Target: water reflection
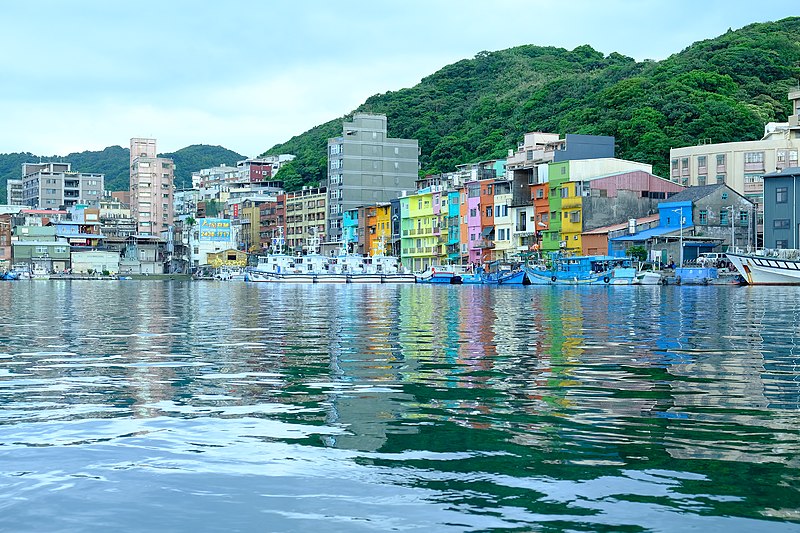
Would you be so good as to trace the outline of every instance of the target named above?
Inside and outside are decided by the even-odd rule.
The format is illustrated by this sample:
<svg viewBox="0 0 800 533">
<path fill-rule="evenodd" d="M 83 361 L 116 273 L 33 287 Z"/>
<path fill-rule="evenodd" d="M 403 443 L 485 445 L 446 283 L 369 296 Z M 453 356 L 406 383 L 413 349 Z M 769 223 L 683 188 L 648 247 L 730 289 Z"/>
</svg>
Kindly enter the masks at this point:
<svg viewBox="0 0 800 533">
<path fill-rule="evenodd" d="M 158 283 L 45 282 L 0 284 L 0 371 L 0 451 L 14 455 L 14 465 L 0 470 L 0 509 L 19 519 L 23 500 L 72 494 L 75 485 L 112 507 L 125 505 L 96 486 L 113 483 L 147 501 L 166 496 L 147 480 L 167 473 L 200 476 L 222 500 L 242 502 L 273 516 L 288 530 L 321 523 L 344 531 L 367 527 L 483 529 L 529 526 L 545 522 L 589 529 L 632 527 L 667 529 L 678 516 L 688 526 L 752 528 L 756 519 L 797 521 L 800 387 L 798 364 L 800 289 L 759 287 L 616 287 L 612 288 L 369 286 L 266 286 L 229 283 Z M 176 507 L 208 498 L 187 489 L 198 482 L 174 478 L 160 481 Z M 301 502 L 322 493 L 331 512 L 318 514 Z M 248 476 L 280 478 L 255 488 Z M 53 507 L 67 509 L 72 497 L 58 496 Z M 117 523 L 112 514 L 88 525 Z M 230 514 L 233 508 L 217 502 L 219 512 Z M 107 459 L 89 460 L 100 449 Z"/>
</svg>

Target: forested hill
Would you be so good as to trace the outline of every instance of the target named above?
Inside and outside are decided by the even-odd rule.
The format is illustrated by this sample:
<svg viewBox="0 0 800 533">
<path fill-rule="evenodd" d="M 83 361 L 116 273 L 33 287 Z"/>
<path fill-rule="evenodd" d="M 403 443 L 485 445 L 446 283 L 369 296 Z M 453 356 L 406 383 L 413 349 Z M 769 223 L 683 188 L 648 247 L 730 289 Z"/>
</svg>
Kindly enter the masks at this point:
<svg viewBox="0 0 800 533">
<path fill-rule="evenodd" d="M 797 86 L 800 78 L 800 17 L 794 17 L 775 22 L 753 24 L 709 40 L 700 41 L 662 61 L 637 61 L 614 52 L 606 56 L 585 44 L 570 51 L 555 47 L 523 46 L 495 52 L 480 52 L 474 59 L 458 61 L 423 79 L 416 87 L 372 96 L 355 111 L 383 113 L 388 117 L 389 136 L 420 140 L 422 173 L 451 172 L 456 164 L 506 157 L 508 149 L 516 147 L 527 131 L 613 135 L 616 139 L 618 157 L 654 164 L 656 174 L 667 176 L 669 148 L 696 144 L 701 139 L 707 142 L 725 142 L 760 138 L 767 121 L 784 121 L 791 111 L 786 93 Z M 266 154 L 292 153 L 298 156 L 291 166 L 282 169 L 281 176 L 291 188 L 325 179 L 327 138 L 341 135 L 342 117 L 318 126 L 268 150 Z"/>
<path fill-rule="evenodd" d="M 61 156 L 42 156 L 26 153 L 0 154 L 0 204 L 6 203 L 6 179 L 21 177 L 22 163 L 61 161 L 72 163 L 72 170 L 80 172 L 93 172 L 105 174 L 105 189 L 114 191 L 129 189 L 129 149 L 118 146 L 112 146 L 100 151 L 87 151 Z M 199 170 L 223 164 L 232 166 L 246 157 L 220 146 L 192 145 L 171 153 L 159 154 L 163 157 L 173 158 L 176 168 L 176 187 L 182 188 L 191 186 L 191 173 Z"/>
</svg>

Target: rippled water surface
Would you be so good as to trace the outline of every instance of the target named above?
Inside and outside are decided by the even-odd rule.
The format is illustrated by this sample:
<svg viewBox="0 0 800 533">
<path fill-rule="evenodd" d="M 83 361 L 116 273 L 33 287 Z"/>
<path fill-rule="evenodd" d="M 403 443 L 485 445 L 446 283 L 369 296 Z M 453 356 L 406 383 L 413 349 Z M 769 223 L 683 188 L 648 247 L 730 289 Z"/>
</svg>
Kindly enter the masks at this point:
<svg viewBox="0 0 800 533">
<path fill-rule="evenodd" d="M 799 531 L 800 520 L 800 289 L 784 287 L 594 287 L 590 288 L 433 286 L 271 286 L 225 282 L 0 282 L 0 530 L 7 531 L 603 531 Z"/>
</svg>

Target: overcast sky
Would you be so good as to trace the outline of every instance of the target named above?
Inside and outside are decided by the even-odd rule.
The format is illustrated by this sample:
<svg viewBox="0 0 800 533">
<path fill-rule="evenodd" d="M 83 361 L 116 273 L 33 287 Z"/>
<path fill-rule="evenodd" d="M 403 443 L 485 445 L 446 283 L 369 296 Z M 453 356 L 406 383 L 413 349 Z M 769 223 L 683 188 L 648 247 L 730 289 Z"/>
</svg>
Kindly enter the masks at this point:
<svg viewBox="0 0 800 533">
<path fill-rule="evenodd" d="M 410 87 L 442 67 L 485 50 L 497 50 L 525 44 L 550 45 L 571 49 L 585 43 L 606 54 L 615 51 L 638 59 L 662 59 L 694 43 L 749 24 L 799 15 L 798 1 L 702 0 L 445 1 L 319 0 L 269 1 L 138 0 L 131 3 L 111 0 L 3 0 L 0 22 L 0 153 L 27 151 L 39 155 L 59 155 L 117 145 L 128 146 L 130 137 L 156 137 L 160 152 L 170 152 L 192 144 L 220 145 L 251 157 L 316 125 L 347 114 L 373 94 Z"/>
</svg>

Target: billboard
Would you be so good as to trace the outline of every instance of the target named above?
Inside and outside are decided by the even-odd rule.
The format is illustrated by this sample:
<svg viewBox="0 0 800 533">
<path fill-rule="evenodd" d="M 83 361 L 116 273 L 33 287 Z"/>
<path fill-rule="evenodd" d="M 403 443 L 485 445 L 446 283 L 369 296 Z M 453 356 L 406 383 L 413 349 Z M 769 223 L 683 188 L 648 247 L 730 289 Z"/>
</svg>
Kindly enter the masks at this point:
<svg viewBox="0 0 800 533">
<path fill-rule="evenodd" d="M 198 218 L 199 232 L 199 240 L 202 242 L 227 242 L 232 240 L 230 219 L 209 218 Z"/>
</svg>

